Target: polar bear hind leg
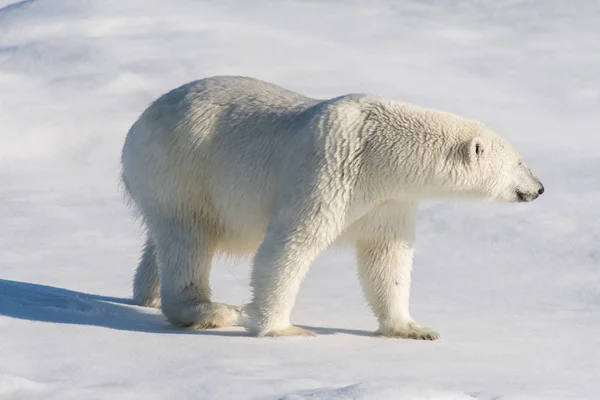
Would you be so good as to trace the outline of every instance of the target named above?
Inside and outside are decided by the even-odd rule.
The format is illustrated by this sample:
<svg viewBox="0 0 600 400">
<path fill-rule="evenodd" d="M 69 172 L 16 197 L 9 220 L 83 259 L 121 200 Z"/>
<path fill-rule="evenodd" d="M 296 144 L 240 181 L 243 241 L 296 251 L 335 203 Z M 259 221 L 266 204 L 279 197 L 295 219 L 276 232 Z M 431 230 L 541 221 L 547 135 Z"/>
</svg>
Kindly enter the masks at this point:
<svg viewBox="0 0 600 400">
<path fill-rule="evenodd" d="M 176 217 L 164 218 L 151 229 L 151 236 L 155 244 L 155 248 L 157 264 L 160 271 L 160 288 L 161 308 L 163 313 L 171 323 L 177 326 L 193 329 L 202 329 L 219 328 L 237 324 L 239 320 L 240 308 L 222 303 L 212 302 L 209 280 L 211 265 L 216 246 L 215 238 L 204 228 L 202 223 L 193 218 L 180 215 Z"/>
<path fill-rule="evenodd" d="M 157 261 L 156 260 L 155 247 L 150 237 L 148 237 L 138 266 L 135 274 L 133 288 L 133 299 L 135 304 L 145 307 L 160 308 L 161 304 L 160 295 L 160 281 Z"/>
</svg>

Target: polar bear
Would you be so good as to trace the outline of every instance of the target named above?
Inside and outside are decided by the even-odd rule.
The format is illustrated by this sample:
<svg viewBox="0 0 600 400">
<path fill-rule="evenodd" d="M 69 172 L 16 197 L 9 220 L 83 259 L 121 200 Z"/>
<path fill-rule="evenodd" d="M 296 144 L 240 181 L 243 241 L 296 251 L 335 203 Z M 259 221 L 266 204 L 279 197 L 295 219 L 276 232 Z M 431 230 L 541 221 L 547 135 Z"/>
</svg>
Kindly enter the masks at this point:
<svg viewBox="0 0 600 400">
<path fill-rule="evenodd" d="M 314 333 L 290 324 L 290 316 L 300 285 L 314 259 L 334 243 L 351 244 L 356 250 L 359 278 L 367 301 L 379 322 L 378 336 L 435 340 L 439 333 L 419 325 L 409 313 L 409 301 L 417 203 L 422 200 L 449 197 L 469 197 L 508 202 L 534 201 L 545 189 L 509 143 L 479 121 L 365 94 L 351 94 L 327 100 L 316 100 L 253 78 L 220 76 L 195 81 L 168 92 L 151 104 L 129 130 L 122 152 L 122 179 L 125 190 L 147 229 L 147 239 L 134 281 L 134 301 L 143 306 L 159 307 L 171 323 L 181 327 L 212 328 L 242 323 L 255 336 L 306 336 Z M 212 301 L 209 280 L 212 259 L 217 254 L 254 255 L 251 277 L 252 299 L 243 309 Z"/>
</svg>

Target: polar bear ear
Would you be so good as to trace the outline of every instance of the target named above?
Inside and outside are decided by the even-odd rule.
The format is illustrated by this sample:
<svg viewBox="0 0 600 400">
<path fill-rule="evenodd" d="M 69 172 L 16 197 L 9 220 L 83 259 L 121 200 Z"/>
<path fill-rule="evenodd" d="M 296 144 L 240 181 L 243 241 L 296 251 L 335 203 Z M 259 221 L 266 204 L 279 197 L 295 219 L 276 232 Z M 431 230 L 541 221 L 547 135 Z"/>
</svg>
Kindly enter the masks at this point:
<svg viewBox="0 0 600 400">
<path fill-rule="evenodd" d="M 468 162 L 475 162 L 484 155 L 485 151 L 485 147 L 482 140 L 478 137 L 474 137 L 467 142 L 467 146 L 466 151 Z"/>
</svg>

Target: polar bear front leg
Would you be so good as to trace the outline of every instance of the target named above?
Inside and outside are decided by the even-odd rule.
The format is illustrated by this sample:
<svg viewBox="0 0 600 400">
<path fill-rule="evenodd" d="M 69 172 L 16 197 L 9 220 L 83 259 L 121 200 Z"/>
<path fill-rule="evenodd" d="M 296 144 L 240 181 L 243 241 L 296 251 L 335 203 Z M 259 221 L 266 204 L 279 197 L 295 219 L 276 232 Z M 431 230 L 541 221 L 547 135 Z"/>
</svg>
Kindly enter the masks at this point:
<svg viewBox="0 0 600 400">
<path fill-rule="evenodd" d="M 431 329 L 422 327 L 414 321 L 409 312 L 409 305 L 412 265 L 413 261 L 414 223 L 414 211 L 407 212 L 403 215 L 398 209 L 392 218 L 382 222 L 381 231 L 386 234 L 358 240 L 356 245 L 358 266 L 358 273 L 365 296 L 379 322 L 379 329 L 375 335 L 390 337 L 426 340 L 435 340 L 439 338 L 439 334 Z"/>
<path fill-rule="evenodd" d="M 439 334 L 433 330 L 419 326 L 412 318 L 409 311 L 409 304 L 413 251 L 412 243 L 401 240 L 392 241 L 372 239 L 370 240 L 362 240 L 357 243 L 357 254 L 360 280 L 366 297 L 379 322 L 379 330 L 375 333 L 380 336 L 427 340 L 435 340 L 439 338 Z"/>
<path fill-rule="evenodd" d="M 286 218 L 272 221 L 269 230 L 254 259 L 251 281 L 253 296 L 252 301 L 243 309 L 242 320 L 247 330 L 258 336 L 314 336 L 314 332 L 290 324 L 290 317 L 300 286 L 310 266 L 317 256 L 330 245 L 339 233 L 339 222 L 334 210 L 327 213 L 321 212 L 327 207 L 313 204 L 312 207 L 299 207 L 300 212 L 286 214 Z"/>
<path fill-rule="evenodd" d="M 305 329 L 290 324 L 290 316 L 298 291 L 311 263 L 320 251 L 319 247 L 313 244 L 312 240 L 306 240 L 275 232 L 268 232 L 254 259 L 251 283 L 253 294 L 252 301 L 243 309 L 242 318 L 246 329 L 257 336 L 314 336 L 314 333 Z"/>
</svg>

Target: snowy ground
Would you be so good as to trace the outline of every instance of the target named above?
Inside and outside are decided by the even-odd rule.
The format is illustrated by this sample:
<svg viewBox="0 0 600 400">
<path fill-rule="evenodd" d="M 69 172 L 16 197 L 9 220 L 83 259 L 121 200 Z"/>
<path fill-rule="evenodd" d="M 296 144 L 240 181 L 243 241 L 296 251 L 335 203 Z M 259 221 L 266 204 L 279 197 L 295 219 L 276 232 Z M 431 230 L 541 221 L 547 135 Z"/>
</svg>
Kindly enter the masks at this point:
<svg viewBox="0 0 600 400">
<path fill-rule="evenodd" d="M 207 2 L 194 1 L 120 0 L 0 0 L 0 399 L 396 399 L 599 399 L 600 395 L 600 45 L 600 4 L 596 1 L 440 1 L 436 0 Z M 321 334 L 315 339 L 253 339 L 239 329 L 188 333 L 171 328 L 159 313 L 130 305 L 130 286 L 142 239 L 117 190 L 120 148 L 127 130 L 147 104 L 165 91 L 191 80 L 218 74 L 240 74 L 261 78 L 315 97 L 330 97 L 354 91 L 368 92 L 482 119 L 515 143 L 546 187 L 546 194 L 532 204 L 509 205 L 449 202 L 424 203 L 420 210 L 412 313 L 422 324 L 436 328 L 443 337 L 437 342 L 377 339 L 369 335 L 376 327 L 359 290 L 350 250 L 330 250 L 316 262 L 302 290 L 292 320 Z M 214 269 L 215 298 L 240 305 L 248 298 L 248 262 L 219 262 Z"/>
</svg>

